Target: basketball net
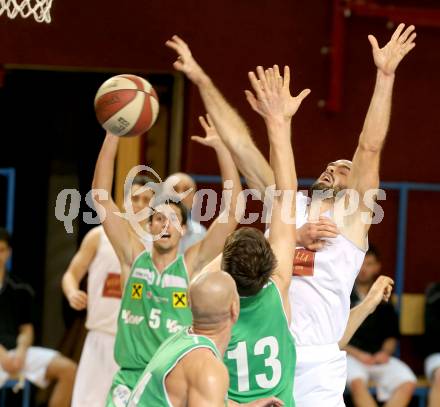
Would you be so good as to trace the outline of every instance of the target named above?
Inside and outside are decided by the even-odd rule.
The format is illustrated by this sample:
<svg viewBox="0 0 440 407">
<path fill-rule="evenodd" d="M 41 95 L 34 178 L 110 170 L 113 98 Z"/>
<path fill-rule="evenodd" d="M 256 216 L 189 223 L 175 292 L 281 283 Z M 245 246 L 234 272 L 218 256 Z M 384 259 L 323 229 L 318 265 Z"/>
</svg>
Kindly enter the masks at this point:
<svg viewBox="0 0 440 407">
<path fill-rule="evenodd" d="M 31 16 L 38 22 L 43 22 L 50 23 L 51 21 L 50 10 L 53 0 L 0 0 L 0 17 L 5 13 L 9 18 L 14 19 L 18 16 L 23 18 L 27 18 Z"/>
</svg>

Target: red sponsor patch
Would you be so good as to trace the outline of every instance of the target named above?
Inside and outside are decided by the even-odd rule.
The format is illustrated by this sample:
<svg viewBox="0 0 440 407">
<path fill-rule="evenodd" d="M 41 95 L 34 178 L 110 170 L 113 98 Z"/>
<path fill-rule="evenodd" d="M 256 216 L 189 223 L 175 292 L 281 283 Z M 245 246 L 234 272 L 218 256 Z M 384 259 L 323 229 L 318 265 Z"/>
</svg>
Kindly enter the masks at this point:
<svg viewBox="0 0 440 407">
<path fill-rule="evenodd" d="M 315 252 L 302 248 L 299 249 L 296 249 L 295 254 L 293 269 L 292 275 L 297 276 L 314 276 L 314 270 Z"/>
<path fill-rule="evenodd" d="M 102 295 L 104 297 L 117 298 L 121 298 L 122 296 L 121 287 L 120 274 L 114 273 L 108 273 L 107 276 L 106 280 L 104 284 Z"/>
</svg>

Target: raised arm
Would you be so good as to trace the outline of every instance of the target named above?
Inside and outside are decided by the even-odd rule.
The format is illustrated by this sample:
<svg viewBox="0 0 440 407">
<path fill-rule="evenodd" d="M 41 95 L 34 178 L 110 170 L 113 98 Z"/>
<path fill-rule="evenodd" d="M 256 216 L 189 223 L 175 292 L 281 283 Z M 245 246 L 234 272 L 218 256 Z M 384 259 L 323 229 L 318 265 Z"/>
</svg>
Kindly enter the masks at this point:
<svg viewBox="0 0 440 407">
<path fill-rule="evenodd" d="M 87 295 L 84 291 L 80 290 L 80 283 L 86 274 L 96 254 L 99 244 L 100 235 L 99 228 L 94 228 L 86 234 L 77 253 L 75 254 L 62 278 L 62 287 L 64 294 L 68 300 L 71 307 L 76 310 L 84 310 L 87 306 Z"/>
<path fill-rule="evenodd" d="M 274 184 L 273 172 L 266 160 L 253 142 L 250 132 L 244 121 L 225 99 L 209 77 L 194 59 L 188 46 L 182 39 L 175 35 L 172 39 L 166 42 L 166 45 L 176 51 L 178 55 L 178 59 L 173 65 L 175 69 L 184 73 L 198 88 L 206 109 L 213 121 L 222 139 L 232 154 L 239 170 L 245 177 L 249 187 L 264 192 L 266 187 Z"/>
<path fill-rule="evenodd" d="M 360 326 L 369 315 L 374 312 L 378 305 L 383 301 L 388 301 L 391 295 L 392 289 L 394 282 L 391 278 L 384 276 L 379 276 L 370 289 L 367 295 L 361 303 L 351 309 L 348 323 L 343 336 L 338 343 L 341 350 L 347 348 L 348 351 L 353 350 L 348 344 L 355 333 Z"/>
<path fill-rule="evenodd" d="M 227 236 L 234 231 L 241 217 L 241 211 L 237 211 L 237 205 L 242 189 L 239 174 L 229 151 L 220 138 L 214 125 L 209 116 L 207 116 L 207 121 L 202 117 L 199 118 L 200 122 L 206 133 L 206 138 L 194 136 L 193 140 L 210 147 L 214 149 L 216 153 L 222 177 L 223 185 L 227 181 L 231 187 L 231 194 L 230 205 L 226 205 L 223 211 L 218 218 L 213 221 L 204 238 L 200 241 L 188 249 L 185 253 L 185 260 L 190 273 L 194 275 L 199 272 L 210 262 L 222 252 Z"/>
<path fill-rule="evenodd" d="M 280 76 L 278 65 L 264 72 L 262 67 L 257 68 L 258 79 L 252 71 L 249 76 L 256 97 L 251 91 L 246 91 L 247 98 L 251 106 L 265 121 L 269 138 L 271 150 L 270 154 L 271 164 L 275 177 L 276 190 L 281 193 L 274 195 L 269 240 L 278 262 L 276 271 L 273 277 L 282 294 L 286 304 L 288 304 L 288 291 L 291 280 L 291 275 L 296 243 L 296 225 L 294 219 L 295 215 L 297 180 L 291 138 L 291 121 L 302 101 L 311 91 L 307 89 L 303 91 L 296 97 L 292 97 L 290 93 L 290 71 L 288 66 L 284 68 L 284 78 Z M 290 307 L 286 305 L 286 310 L 290 315 Z"/>
<path fill-rule="evenodd" d="M 348 182 L 348 187 L 357 190 L 362 196 L 367 190 L 379 188 L 379 171 L 380 157 L 388 130 L 390 119 L 392 95 L 396 68 L 402 60 L 415 46 L 414 40 L 416 35 L 414 26 L 410 26 L 404 31 L 405 24 L 400 24 L 389 41 L 383 48 L 379 48 L 377 40 L 373 35 L 367 36 L 371 44 L 374 61 L 377 68 L 376 82 L 374 91 L 355 153 L 353 159 L 353 163 Z"/>
<path fill-rule="evenodd" d="M 103 197 L 96 193 L 94 199 L 98 205 L 98 214 L 104 227 L 105 232 L 109 239 L 118 257 L 121 264 L 121 285 L 124 286 L 130 271 L 131 263 L 137 253 L 143 250 L 140 242 L 132 238 L 130 231 L 130 226 L 126 220 L 117 215 L 119 209 L 112 198 L 112 189 L 114 169 L 119 140 L 117 136 L 107 133 L 96 164 L 92 188 L 107 191 L 108 197 Z M 99 208 L 99 205 L 103 207 L 104 211 Z"/>
</svg>

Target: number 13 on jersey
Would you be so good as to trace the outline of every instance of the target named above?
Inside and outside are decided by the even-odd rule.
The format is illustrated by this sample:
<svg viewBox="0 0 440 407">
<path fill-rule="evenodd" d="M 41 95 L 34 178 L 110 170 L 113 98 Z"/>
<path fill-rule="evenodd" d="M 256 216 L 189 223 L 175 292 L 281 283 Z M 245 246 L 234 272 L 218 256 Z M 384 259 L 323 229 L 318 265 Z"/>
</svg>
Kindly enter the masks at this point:
<svg viewBox="0 0 440 407">
<path fill-rule="evenodd" d="M 248 349 L 247 343 L 244 341 L 238 342 L 237 347 L 233 350 L 227 352 L 227 359 L 236 361 L 238 382 L 238 392 L 250 391 L 250 383 L 249 372 L 261 372 L 262 368 L 267 370 L 265 373 L 255 374 L 255 381 L 258 386 L 263 389 L 268 389 L 276 387 L 280 381 L 282 374 L 281 360 L 277 359 L 279 352 L 279 344 L 275 336 L 269 336 L 261 339 L 256 342 L 253 350 Z M 269 353 L 267 357 L 263 359 L 260 357 Z M 264 368 L 261 361 L 264 360 Z"/>
</svg>

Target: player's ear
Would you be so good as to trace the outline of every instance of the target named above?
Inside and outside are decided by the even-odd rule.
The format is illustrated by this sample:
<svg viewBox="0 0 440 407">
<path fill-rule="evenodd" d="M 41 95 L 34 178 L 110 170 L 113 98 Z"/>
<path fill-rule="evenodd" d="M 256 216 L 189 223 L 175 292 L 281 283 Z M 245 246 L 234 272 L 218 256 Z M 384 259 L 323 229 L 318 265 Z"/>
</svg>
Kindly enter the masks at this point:
<svg viewBox="0 0 440 407">
<path fill-rule="evenodd" d="M 233 324 L 235 324 L 237 321 L 239 317 L 240 309 L 240 304 L 238 296 L 237 297 L 231 304 L 231 319 Z"/>
<path fill-rule="evenodd" d="M 186 225 L 181 225 L 182 231 L 182 237 L 185 236 L 186 232 L 187 234 L 187 225 L 185 224 Z"/>
</svg>

